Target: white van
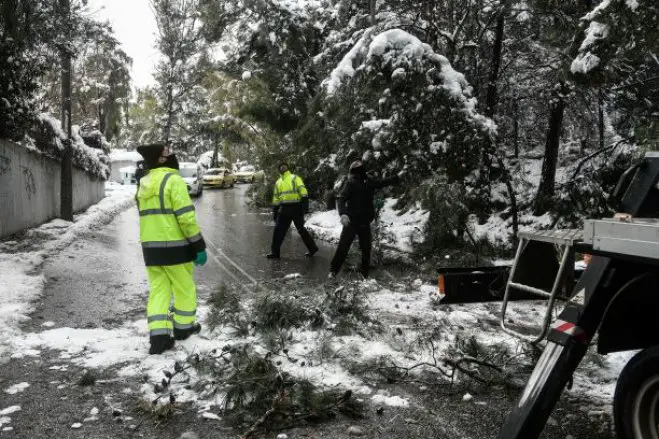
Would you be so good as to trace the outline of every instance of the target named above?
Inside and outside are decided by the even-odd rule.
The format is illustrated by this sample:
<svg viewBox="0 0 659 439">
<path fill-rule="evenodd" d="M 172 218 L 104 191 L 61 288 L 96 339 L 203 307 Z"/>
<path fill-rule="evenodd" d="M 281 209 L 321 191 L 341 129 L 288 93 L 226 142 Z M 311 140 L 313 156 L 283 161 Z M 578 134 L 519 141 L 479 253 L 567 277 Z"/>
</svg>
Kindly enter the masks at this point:
<svg viewBox="0 0 659 439">
<path fill-rule="evenodd" d="M 137 184 L 135 175 L 136 167 L 134 166 L 126 166 L 119 169 L 121 184 L 126 185 L 133 185 Z"/>
<path fill-rule="evenodd" d="M 200 167 L 195 163 L 189 162 L 180 162 L 179 165 L 179 172 L 184 181 L 186 182 L 189 194 L 193 196 L 201 196 L 203 191 L 202 176 L 202 171 Z"/>
</svg>

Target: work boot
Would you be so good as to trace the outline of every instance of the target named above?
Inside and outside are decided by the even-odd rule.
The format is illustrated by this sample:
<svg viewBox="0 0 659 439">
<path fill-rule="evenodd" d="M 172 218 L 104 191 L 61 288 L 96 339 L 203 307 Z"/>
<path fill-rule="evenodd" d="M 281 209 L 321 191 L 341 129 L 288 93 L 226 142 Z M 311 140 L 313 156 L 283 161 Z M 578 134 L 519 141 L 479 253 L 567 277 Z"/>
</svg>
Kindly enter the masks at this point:
<svg viewBox="0 0 659 439">
<path fill-rule="evenodd" d="M 270 253 L 266 255 L 266 258 L 271 259 L 279 259 L 280 257 L 280 255 L 278 254 Z"/>
<path fill-rule="evenodd" d="M 174 338 L 166 334 L 161 335 L 150 336 L 150 345 L 149 354 L 154 355 L 162 354 L 165 351 L 173 348 L 175 343 Z"/>
<path fill-rule="evenodd" d="M 311 250 L 306 252 L 305 255 L 307 257 L 313 257 L 319 250 L 318 246 L 317 248 L 316 246 L 315 248 Z"/>
<path fill-rule="evenodd" d="M 174 328 L 174 338 L 177 340 L 184 340 L 190 337 L 191 335 L 199 333 L 201 330 L 201 326 L 199 323 L 195 323 L 191 328 L 185 329 L 180 329 Z"/>
</svg>

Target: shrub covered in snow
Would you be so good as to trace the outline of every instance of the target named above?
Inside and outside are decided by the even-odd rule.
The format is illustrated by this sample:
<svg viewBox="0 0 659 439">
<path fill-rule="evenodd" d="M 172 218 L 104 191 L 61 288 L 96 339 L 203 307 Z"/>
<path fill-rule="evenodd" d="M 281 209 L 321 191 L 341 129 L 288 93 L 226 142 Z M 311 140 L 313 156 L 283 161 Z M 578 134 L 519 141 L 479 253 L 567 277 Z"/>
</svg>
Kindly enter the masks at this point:
<svg viewBox="0 0 659 439">
<path fill-rule="evenodd" d="M 110 174 L 110 162 L 108 154 L 107 144 L 101 135 L 97 140 L 103 149 L 89 147 L 81 136 L 79 127 L 74 126 L 72 130 L 72 161 L 74 166 L 87 172 L 100 179 L 107 180 Z M 46 114 L 40 114 L 29 135 L 23 143 L 30 149 L 38 151 L 52 158 L 60 160 L 62 156 L 67 135 L 61 130 L 59 121 Z M 95 133 L 86 133 L 93 138 Z"/>
</svg>

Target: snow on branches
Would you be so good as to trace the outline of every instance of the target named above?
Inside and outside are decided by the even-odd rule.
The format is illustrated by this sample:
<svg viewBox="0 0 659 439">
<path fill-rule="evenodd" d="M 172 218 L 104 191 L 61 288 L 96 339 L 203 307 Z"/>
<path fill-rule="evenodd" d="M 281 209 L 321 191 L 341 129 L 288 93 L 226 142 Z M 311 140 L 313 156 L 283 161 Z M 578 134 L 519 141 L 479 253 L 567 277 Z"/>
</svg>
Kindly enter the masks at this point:
<svg viewBox="0 0 659 439">
<path fill-rule="evenodd" d="M 60 159 L 64 149 L 67 136 L 60 127 L 60 121 L 47 114 L 43 113 L 38 116 L 32 131 L 22 144 L 27 148 L 55 159 Z M 85 171 L 99 179 L 108 180 L 110 173 L 110 160 L 104 149 L 93 148 L 87 145 L 81 136 L 79 127 L 73 125 L 71 144 L 73 166 Z M 101 138 L 102 146 L 107 146 L 106 142 Z M 94 138 L 101 133 L 91 133 Z"/>
<path fill-rule="evenodd" d="M 479 143 L 490 140 L 497 132 L 494 122 L 476 112 L 476 100 L 472 95 L 472 89 L 462 74 L 454 70 L 447 58 L 434 52 L 431 47 L 412 35 L 400 29 L 393 29 L 377 34 L 370 29 L 364 33 L 323 82 L 328 110 L 324 113 L 330 118 L 336 115 L 335 125 L 344 132 L 346 156 L 358 156 L 373 163 L 377 169 L 406 169 L 418 182 L 429 176 L 439 168 L 446 168 L 452 180 L 461 180 L 476 167 Z M 337 105 L 345 109 L 346 101 L 351 108 L 350 121 L 342 121 L 345 112 L 331 110 Z"/>
</svg>

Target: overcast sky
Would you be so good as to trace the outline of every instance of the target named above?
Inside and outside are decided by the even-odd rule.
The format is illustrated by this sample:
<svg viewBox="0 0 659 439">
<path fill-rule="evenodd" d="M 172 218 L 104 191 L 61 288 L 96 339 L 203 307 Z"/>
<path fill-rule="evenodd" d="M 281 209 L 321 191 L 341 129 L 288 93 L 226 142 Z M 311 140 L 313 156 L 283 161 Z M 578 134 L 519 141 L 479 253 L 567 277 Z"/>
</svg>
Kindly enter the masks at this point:
<svg viewBox="0 0 659 439">
<path fill-rule="evenodd" d="M 88 0 L 89 10 L 98 20 L 111 22 L 116 38 L 123 44 L 123 49 L 133 60 L 131 75 L 134 87 L 140 88 L 155 83 L 152 73 L 159 54 L 155 46 L 155 35 L 157 30 L 152 10 L 150 9 L 149 0 Z"/>
</svg>

